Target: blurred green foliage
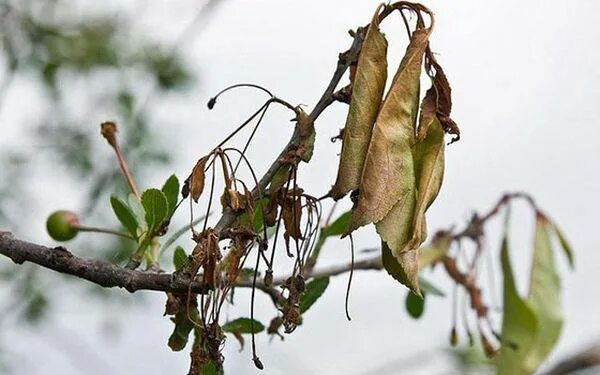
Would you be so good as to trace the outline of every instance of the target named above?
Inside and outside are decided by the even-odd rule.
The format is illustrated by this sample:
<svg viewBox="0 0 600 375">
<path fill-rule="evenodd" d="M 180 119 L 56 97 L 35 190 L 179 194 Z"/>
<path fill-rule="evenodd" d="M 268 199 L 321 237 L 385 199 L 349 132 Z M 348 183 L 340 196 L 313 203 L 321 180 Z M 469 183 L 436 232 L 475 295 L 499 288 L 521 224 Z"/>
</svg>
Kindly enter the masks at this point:
<svg viewBox="0 0 600 375">
<path fill-rule="evenodd" d="M 110 193 L 124 193 L 126 188 L 109 148 L 100 149 L 94 138 L 99 137 L 97 124 L 89 119 L 110 115 L 119 123 L 121 148 L 126 155 L 130 167 L 138 177 L 168 162 L 170 158 L 150 131 L 152 103 L 167 95 L 190 87 L 194 81 L 191 72 L 177 52 L 176 46 L 158 42 L 151 33 L 134 33 L 133 22 L 124 12 L 82 13 L 73 1 L 18 1 L 0 0 L 0 111 L 4 111 L 15 85 L 24 81 L 31 82 L 46 103 L 31 102 L 33 116 L 29 123 L 13 123 L 8 126 L 20 128 L 25 139 L 36 147 L 6 147 L 0 150 L 0 226 L 18 232 L 25 227 L 23 211 L 35 203 L 28 188 L 34 169 L 59 165 L 67 169 L 67 174 L 61 177 L 86 191 L 85 205 L 77 211 L 95 224 L 114 226 L 108 202 Z M 43 318 L 52 301 L 44 279 L 60 280 L 68 278 L 37 271 L 32 267 L 22 266 L 17 270 L 13 265 L 4 262 L 0 268 L 0 276 L 13 301 L 2 301 L 1 309 L 6 309 L 20 321 L 34 323 Z M 85 251 L 115 262 L 125 261 L 131 254 L 134 244 L 117 238 L 104 238 L 100 241 L 86 241 Z M 85 294 L 104 298 L 110 294 L 97 287 L 85 284 Z M 95 156 L 101 151 L 107 160 L 100 160 Z"/>
</svg>

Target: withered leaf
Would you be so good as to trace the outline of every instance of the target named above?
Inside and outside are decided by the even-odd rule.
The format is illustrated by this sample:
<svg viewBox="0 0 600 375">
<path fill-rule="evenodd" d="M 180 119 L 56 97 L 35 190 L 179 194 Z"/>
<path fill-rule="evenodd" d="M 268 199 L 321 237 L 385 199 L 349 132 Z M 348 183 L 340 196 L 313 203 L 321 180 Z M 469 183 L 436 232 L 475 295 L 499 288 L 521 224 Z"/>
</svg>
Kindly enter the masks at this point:
<svg viewBox="0 0 600 375">
<path fill-rule="evenodd" d="M 199 198 L 204 190 L 205 180 L 205 171 L 204 171 L 206 163 L 208 160 L 209 156 L 207 155 L 198 160 L 198 161 L 194 167 L 191 174 L 188 179 L 190 188 L 190 193 L 193 200 L 197 203 Z"/>
<path fill-rule="evenodd" d="M 379 112 L 373 131 L 362 173 L 357 206 L 353 213 L 350 225 L 350 231 L 372 222 L 377 223 L 382 220 L 399 201 L 404 199 L 415 200 L 415 181 L 412 152 L 411 148 L 414 143 L 419 94 L 419 83 L 422 61 L 431 29 L 417 29 L 413 33 L 407 50 Z M 402 248 L 389 247 L 397 253 Z M 407 203 L 399 202 L 403 207 Z"/>
<path fill-rule="evenodd" d="M 425 67 L 431 78 L 432 84 L 428 90 L 421 104 L 421 111 L 417 136 L 418 140 L 422 141 L 427 136 L 428 130 L 437 117 L 444 131 L 455 136 L 451 141 L 454 142 L 460 139 L 460 131 L 456 123 L 450 117 L 452 107 L 451 94 L 451 88 L 442 67 L 439 65 L 429 47 L 426 52 Z"/>
<path fill-rule="evenodd" d="M 284 224 L 285 231 L 283 236 L 287 239 L 291 238 L 296 239 L 301 239 L 301 230 L 300 226 L 302 210 L 301 205 L 300 197 L 293 195 L 285 198 L 284 203 L 282 207 L 282 217 Z"/>
<path fill-rule="evenodd" d="M 419 265 L 419 250 L 413 250 L 401 253 L 397 255 L 393 254 L 391 250 L 383 240 L 382 243 L 382 262 L 387 272 L 395 279 L 409 288 L 412 292 L 421 297 L 422 297 L 418 281 Z"/>
<path fill-rule="evenodd" d="M 440 191 L 444 173 L 444 132 L 439 122 L 436 117 L 422 141 L 418 141 L 414 147 L 414 163 L 417 188 L 417 199 L 412 226 L 412 236 L 410 240 L 404 247 L 403 251 L 408 251 L 413 250 L 420 246 L 425 239 L 427 234 L 425 212 L 435 199 Z"/>
<path fill-rule="evenodd" d="M 362 46 L 352 83 L 352 92 L 349 109 L 344 130 L 342 148 L 337 178 L 335 183 L 331 190 L 331 196 L 336 200 L 341 198 L 351 191 L 358 189 L 372 131 L 382 99 L 387 76 L 387 41 L 379 28 L 379 7 L 368 29 Z"/>
</svg>

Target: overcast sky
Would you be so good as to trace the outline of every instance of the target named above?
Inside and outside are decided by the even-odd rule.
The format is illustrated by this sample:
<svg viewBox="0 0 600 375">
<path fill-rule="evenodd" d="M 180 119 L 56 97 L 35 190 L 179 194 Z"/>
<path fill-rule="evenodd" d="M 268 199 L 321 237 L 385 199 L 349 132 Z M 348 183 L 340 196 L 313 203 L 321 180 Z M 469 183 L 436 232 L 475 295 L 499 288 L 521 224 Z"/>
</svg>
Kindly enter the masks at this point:
<svg viewBox="0 0 600 375">
<path fill-rule="evenodd" d="M 452 1 L 424 1 L 437 15 L 431 44 L 453 87 L 453 117 L 461 127 L 462 141 L 447 148 L 446 174 L 442 191 L 429 213 L 430 229 L 464 224 L 473 210 L 487 210 L 504 191 L 522 190 L 533 194 L 541 207 L 564 228 L 576 253 L 576 272 L 568 272 L 562 255 L 557 255 L 563 281 L 566 322 L 562 337 L 551 359 L 559 358 L 600 337 L 599 251 L 597 238 L 600 203 L 600 153 L 598 103 L 600 99 L 599 2 L 591 0 L 552 1 L 460 0 Z M 181 49 L 198 74 L 197 88 L 180 98 L 154 104 L 154 130 L 174 151 L 176 174 L 184 176 L 197 158 L 213 146 L 264 98 L 248 90 L 224 97 L 212 113 L 204 106 L 210 96 L 225 86 L 242 81 L 262 84 L 284 99 L 313 107 L 331 77 L 338 55 L 352 42 L 346 31 L 368 22 L 378 2 L 357 0 L 330 1 L 259 1 L 223 0 L 197 35 Z M 450 327 L 451 299 L 428 299 L 424 317 L 416 322 L 407 317 L 403 307 L 405 290 L 383 272 L 356 272 L 351 297 L 352 322 L 345 321 L 343 307 L 346 276 L 334 277 L 326 294 L 305 316 L 304 324 L 283 342 L 258 339 L 258 346 L 267 374 L 395 374 L 401 368 L 412 373 L 448 373 L 448 362 L 436 354 L 446 346 Z M 55 316 L 56 323 L 39 333 L 8 332 L 5 341 L 14 344 L 14 350 L 32 361 L 30 373 L 78 374 L 92 362 L 97 373 L 146 374 L 183 373 L 188 365 L 188 353 L 171 353 L 165 344 L 172 325 L 162 314 L 163 295 L 149 293 L 143 308 L 126 310 L 119 337 L 110 338 L 100 333 L 110 308 L 81 305 L 65 297 Z M 132 1 L 114 7 L 136 15 L 136 28 L 173 42 L 191 21 L 202 4 L 192 1 Z M 328 141 L 344 125 L 346 106 L 337 103 L 325 112 L 316 123 L 318 136 L 313 166 L 301 168 L 299 177 L 307 190 L 324 194 L 334 180 L 339 146 Z M 285 143 L 292 130 L 287 112 L 274 111 L 254 142 L 250 155 L 262 171 Z M 532 215 L 521 205 L 515 211 L 512 253 L 524 292 L 532 237 Z M 60 184 L 59 177 L 47 173 L 46 184 L 38 189 L 65 192 L 40 208 L 40 229 L 32 230 L 31 238 L 47 242 L 42 225 L 45 213 L 67 201 L 72 193 Z M 238 344 L 228 339 L 225 366 L 230 374 L 255 374 L 248 348 L 238 354 Z M 397 18 L 383 26 L 390 41 L 390 67 L 395 70 L 406 45 L 402 23 Z M 348 260 L 347 242 L 333 240 L 323 255 L 323 265 Z M 378 246 L 374 229 L 364 229 L 356 236 L 357 248 Z M 499 222 L 490 225 L 489 250 L 497 257 Z M 259 300 L 258 316 L 267 322 L 273 314 L 267 298 Z M 229 311 L 229 316 L 248 315 L 242 292 L 237 305 Z M 430 277 L 450 294 L 451 284 L 443 273 L 436 272 Z M 1 126 L 9 138 L 20 132 L 4 114 Z M 83 352 L 81 358 L 67 359 L 73 345 Z M 165 175 L 149 176 L 149 184 L 160 184 Z M 113 114 L 97 114 L 92 128 Z M 172 126 L 160 127 L 162 120 Z"/>
</svg>

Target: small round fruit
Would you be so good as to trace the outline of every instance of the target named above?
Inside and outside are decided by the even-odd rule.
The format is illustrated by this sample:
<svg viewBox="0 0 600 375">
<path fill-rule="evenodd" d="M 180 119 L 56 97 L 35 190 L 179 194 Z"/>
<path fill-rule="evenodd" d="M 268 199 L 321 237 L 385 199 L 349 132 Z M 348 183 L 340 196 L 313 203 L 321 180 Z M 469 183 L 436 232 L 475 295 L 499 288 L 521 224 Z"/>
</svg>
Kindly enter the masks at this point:
<svg viewBox="0 0 600 375">
<path fill-rule="evenodd" d="M 59 210 L 50 215 L 47 220 L 46 225 L 48 233 L 54 240 L 61 241 L 67 241 L 73 239 L 77 235 L 78 231 L 79 220 L 76 214 L 72 212 L 64 210 Z"/>
</svg>

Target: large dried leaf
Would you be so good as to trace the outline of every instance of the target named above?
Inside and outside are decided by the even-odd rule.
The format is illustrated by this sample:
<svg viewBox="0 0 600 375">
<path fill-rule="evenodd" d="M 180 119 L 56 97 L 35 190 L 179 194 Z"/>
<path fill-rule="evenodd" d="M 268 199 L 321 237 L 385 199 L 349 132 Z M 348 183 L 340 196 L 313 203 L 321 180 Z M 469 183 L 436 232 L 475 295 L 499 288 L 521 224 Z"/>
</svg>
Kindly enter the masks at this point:
<svg viewBox="0 0 600 375">
<path fill-rule="evenodd" d="M 501 262 L 504 279 L 503 284 L 503 315 L 500 353 L 497 364 L 498 374 L 503 375 L 514 375 L 527 374 L 532 373 L 525 369 L 524 364 L 528 354 L 534 343 L 536 334 L 538 333 L 538 323 L 535 313 L 531 308 L 528 303 L 519 296 L 516 286 L 510 261 L 506 231 L 502 242 L 501 257 Z"/>
<path fill-rule="evenodd" d="M 560 293 L 560 280 L 554 262 L 554 256 L 550 238 L 548 231 L 551 224 L 539 214 L 536 223 L 536 228 L 534 244 L 534 250 L 529 293 L 527 299 L 528 304 L 536 314 L 538 322 L 538 333 L 524 363 L 527 372 L 533 372 L 544 360 L 552 350 L 559 338 L 563 322 L 562 305 Z"/>
<path fill-rule="evenodd" d="M 444 132 L 438 120 L 434 119 L 433 124 L 422 141 L 417 141 L 414 150 L 414 161 L 415 173 L 417 184 L 417 199 L 412 226 L 412 237 L 402 251 L 408 251 L 413 250 L 420 246 L 425 239 L 427 234 L 425 213 L 428 208 L 433 202 L 439 193 L 442 183 L 444 172 Z"/>
<path fill-rule="evenodd" d="M 427 46 L 430 29 L 418 29 L 413 33 L 407 50 L 379 112 L 373 131 L 362 173 L 357 206 L 353 213 L 350 228 L 352 230 L 372 222 L 377 223 L 383 219 L 398 202 L 405 199 L 415 200 L 415 182 L 412 149 L 414 143 L 419 94 L 419 82 L 423 55 Z M 390 247 L 397 253 L 402 249 L 391 245 Z"/>
<path fill-rule="evenodd" d="M 360 180 L 373 128 L 381 102 L 387 76 L 387 42 L 379 28 L 377 11 L 366 33 L 359 57 L 352 85 L 352 94 L 343 136 L 342 149 L 336 182 L 331 191 L 331 195 L 335 200 L 339 199 L 351 191 L 359 188 Z"/>
</svg>

